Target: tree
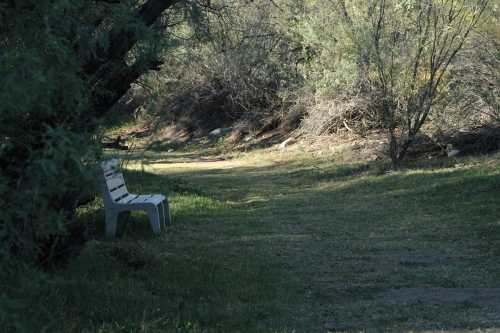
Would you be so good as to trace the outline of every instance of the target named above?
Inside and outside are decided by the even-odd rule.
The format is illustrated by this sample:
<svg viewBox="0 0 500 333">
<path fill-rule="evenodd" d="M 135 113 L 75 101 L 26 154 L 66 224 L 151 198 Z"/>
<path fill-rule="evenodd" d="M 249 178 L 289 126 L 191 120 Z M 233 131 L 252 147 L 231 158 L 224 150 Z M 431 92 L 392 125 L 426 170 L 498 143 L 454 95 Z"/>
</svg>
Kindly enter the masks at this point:
<svg viewBox="0 0 500 333">
<path fill-rule="evenodd" d="M 97 118 L 106 113 L 138 77 L 150 69 L 157 68 L 161 61 L 161 41 L 168 22 L 162 22 L 162 13 L 188 1 L 162 0 L 135 1 L 105 0 L 1 0 L 0 5 L 0 126 L 0 197 L 2 209 L 0 213 L 0 257 L 4 258 L 13 252 L 33 257 L 43 243 L 51 254 L 68 232 L 68 221 L 72 221 L 76 208 L 95 177 L 90 172 L 95 161 L 100 155 Z"/>
<path fill-rule="evenodd" d="M 367 130 L 384 129 L 388 134 L 390 148 L 388 152 L 394 165 L 398 164 L 405 156 L 421 129 L 432 116 L 442 113 L 452 85 L 478 81 L 478 72 L 470 72 L 475 76 L 472 80 L 469 75 L 467 81 L 454 79 L 461 72 L 456 69 L 460 66 L 459 56 L 464 53 L 464 46 L 478 48 L 472 41 L 480 39 L 474 33 L 490 1 L 486 0 L 369 0 L 332 0 L 325 2 L 311 0 L 303 5 L 310 10 L 310 14 L 301 18 L 297 29 L 306 44 L 314 50 L 315 56 L 302 69 L 310 83 L 315 89 L 318 102 L 311 108 L 303 124 L 306 131 L 318 132 L 334 132 L 344 129 L 365 135 Z M 494 104 L 494 98 L 481 94 L 481 102 Z"/>
<path fill-rule="evenodd" d="M 370 79 L 380 104 L 380 110 L 389 138 L 389 154 L 394 165 L 398 164 L 403 158 L 432 111 L 437 111 L 435 105 L 446 93 L 448 84 L 451 80 L 450 69 L 457 55 L 475 27 L 488 4 L 488 0 L 444 0 L 404 1 L 377 0 L 370 3 L 368 13 L 367 45 L 370 49 L 371 61 L 376 69 Z"/>
</svg>

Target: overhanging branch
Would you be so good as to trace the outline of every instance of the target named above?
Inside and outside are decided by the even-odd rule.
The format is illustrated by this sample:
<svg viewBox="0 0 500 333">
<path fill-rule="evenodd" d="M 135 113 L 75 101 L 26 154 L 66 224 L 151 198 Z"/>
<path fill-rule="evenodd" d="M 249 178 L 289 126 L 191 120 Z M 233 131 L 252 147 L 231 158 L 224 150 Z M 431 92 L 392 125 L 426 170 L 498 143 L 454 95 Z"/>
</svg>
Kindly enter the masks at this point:
<svg viewBox="0 0 500 333">
<path fill-rule="evenodd" d="M 98 51 L 96 56 L 83 65 L 84 72 L 89 75 L 93 75 L 99 71 L 104 66 L 108 63 L 122 60 L 138 41 L 138 37 L 137 32 L 133 29 L 116 28 L 111 31 L 109 41 L 109 47 L 105 50 Z M 139 21 L 147 27 L 149 27 L 161 16 L 164 11 L 180 0 L 149 0 L 138 9 L 135 15 Z"/>
</svg>

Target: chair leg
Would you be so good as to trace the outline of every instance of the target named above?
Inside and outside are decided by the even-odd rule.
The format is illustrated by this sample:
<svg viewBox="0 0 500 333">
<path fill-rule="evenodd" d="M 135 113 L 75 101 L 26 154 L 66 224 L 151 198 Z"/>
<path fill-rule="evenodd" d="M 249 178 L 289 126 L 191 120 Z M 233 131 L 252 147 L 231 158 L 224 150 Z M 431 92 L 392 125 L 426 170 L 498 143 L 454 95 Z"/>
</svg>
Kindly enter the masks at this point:
<svg viewBox="0 0 500 333">
<path fill-rule="evenodd" d="M 159 218 L 160 226 L 163 232 L 166 228 L 165 221 L 165 212 L 163 204 L 161 201 L 157 207 L 159 214 Z"/>
<path fill-rule="evenodd" d="M 161 204 L 162 212 L 162 226 L 165 231 L 167 226 L 170 223 L 168 206 L 168 202 L 166 200 L 159 203 Z"/>
<path fill-rule="evenodd" d="M 168 199 L 166 198 L 162 203 L 164 210 L 164 216 L 166 225 L 170 225 L 172 224 L 172 220 L 170 212 Z"/>
<path fill-rule="evenodd" d="M 110 238 L 115 238 L 117 226 L 117 221 L 119 212 L 115 210 L 105 210 L 105 232 L 107 237 Z"/>
<path fill-rule="evenodd" d="M 161 230 L 160 225 L 159 214 L 157 206 L 154 205 L 149 208 L 148 207 L 146 211 L 149 218 L 151 227 L 153 231 L 155 234 L 159 234 Z"/>
</svg>

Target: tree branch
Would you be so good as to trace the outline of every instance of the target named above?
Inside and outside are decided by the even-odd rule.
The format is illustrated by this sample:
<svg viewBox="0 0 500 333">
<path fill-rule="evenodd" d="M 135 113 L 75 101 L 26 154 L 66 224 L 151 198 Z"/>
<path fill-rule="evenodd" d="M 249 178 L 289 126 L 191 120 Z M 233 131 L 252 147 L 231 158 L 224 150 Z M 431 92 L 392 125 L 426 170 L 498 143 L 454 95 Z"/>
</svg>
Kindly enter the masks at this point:
<svg viewBox="0 0 500 333">
<path fill-rule="evenodd" d="M 102 75 L 99 80 L 94 86 L 92 90 L 92 96 L 91 100 L 93 108 L 93 112 L 98 116 L 108 111 L 130 88 L 131 84 L 135 81 L 148 70 L 158 70 L 162 63 L 157 60 L 150 60 L 147 62 L 137 62 L 129 66 L 123 61 L 115 62 L 102 70 Z"/>
<path fill-rule="evenodd" d="M 107 50 L 103 50 L 97 53 L 90 61 L 83 65 L 83 69 L 86 74 L 92 75 L 99 71 L 101 67 L 107 63 L 122 60 L 127 53 L 131 50 L 138 40 L 137 32 L 133 29 L 128 29 L 118 28 L 111 31 L 110 36 L 109 46 Z M 178 0 L 149 0 L 139 8 L 135 16 L 136 16 L 139 21 L 146 26 L 149 27 L 161 16 L 164 11 L 174 5 Z"/>
</svg>

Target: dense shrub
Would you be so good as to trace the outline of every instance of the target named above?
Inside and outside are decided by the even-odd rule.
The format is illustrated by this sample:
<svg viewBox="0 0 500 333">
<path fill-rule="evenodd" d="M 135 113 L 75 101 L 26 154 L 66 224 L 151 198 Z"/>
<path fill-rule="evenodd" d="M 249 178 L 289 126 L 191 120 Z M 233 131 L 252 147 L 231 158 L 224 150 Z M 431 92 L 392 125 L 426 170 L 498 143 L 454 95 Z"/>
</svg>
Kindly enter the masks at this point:
<svg viewBox="0 0 500 333">
<path fill-rule="evenodd" d="M 497 58 L 494 38 L 487 44 L 494 54 L 486 55 L 479 34 L 475 33 L 486 19 L 482 16 L 487 8 L 497 10 L 496 5 L 485 1 L 401 1 L 380 0 L 371 2 L 359 1 L 336 1 L 326 5 L 315 2 L 307 2 L 307 8 L 318 15 L 307 15 L 300 19 L 304 22 L 296 28 L 306 44 L 313 49 L 314 56 L 302 69 L 312 81 L 308 81 L 322 98 L 316 98 L 320 102 L 308 112 L 303 128 L 311 133 L 333 132 L 344 129 L 361 133 L 376 126 L 387 131 L 390 144 L 389 154 L 394 163 L 398 163 L 412 144 L 421 128 L 431 120 L 438 122 L 447 116 L 449 127 L 451 119 L 467 120 L 484 118 L 480 114 L 495 113 L 498 106 L 498 95 L 493 92 L 498 87 Z M 327 6 L 335 18 L 328 18 L 319 11 Z M 466 104 L 468 114 L 466 118 L 462 112 Z"/>
<path fill-rule="evenodd" d="M 68 38 L 75 27 L 70 14 L 76 15 L 81 6 L 79 2 L 55 1 L 16 1 L 16 5 L 4 2 L 0 9 L 1 22 L 0 85 L 0 193 L 2 204 L 0 223 L 1 253 L 3 257 L 13 253 L 32 258 L 36 257 L 41 243 L 51 235 L 65 235 L 67 222 L 72 219 L 75 208 L 87 187 L 91 165 L 98 153 L 96 146 L 95 126 L 87 115 L 87 95 L 83 78 L 80 74 L 80 63 L 72 51 L 76 44 Z M 60 20 L 64 13 L 70 13 L 68 21 Z"/>
</svg>

